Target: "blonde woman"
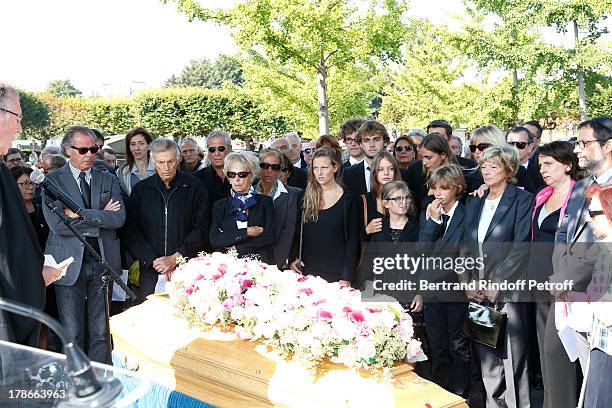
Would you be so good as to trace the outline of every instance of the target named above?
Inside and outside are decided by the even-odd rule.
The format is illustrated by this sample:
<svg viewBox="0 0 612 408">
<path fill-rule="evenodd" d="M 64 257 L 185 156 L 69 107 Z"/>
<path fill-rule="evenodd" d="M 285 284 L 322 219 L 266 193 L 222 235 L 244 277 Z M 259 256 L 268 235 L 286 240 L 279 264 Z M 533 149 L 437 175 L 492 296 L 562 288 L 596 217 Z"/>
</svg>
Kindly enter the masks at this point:
<svg viewBox="0 0 612 408">
<path fill-rule="evenodd" d="M 315 151 L 311 165 L 308 170 L 309 178 L 303 201 L 303 226 L 296 226 L 298 241 L 296 247 L 298 254 L 290 266 L 294 271 L 319 276 L 330 282 L 338 282 L 348 285 L 354 280 L 357 260 L 358 240 L 358 214 L 355 204 L 354 195 L 340 184 L 338 173 L 340 169 L 341 163 L 335 152 L 326 145 Z"/>
<path fill-rule="evenodd" d="M 230 196 L 215 202 L 213 206 L 210 234 L 210 242 L 213 249 L 224 250 L 234 246 L 241 257 L 256 257 L 269 264 L 274 264 L 274 254 L 275 230 L 274 209 L 271 197 L 255 193 L 252 184 L 255 177 L 259 175 L 259 169 L 257 161 L 243 153 L 231 153 L 225 159 L 223 171 L 232 186 Z"/>
</svg>

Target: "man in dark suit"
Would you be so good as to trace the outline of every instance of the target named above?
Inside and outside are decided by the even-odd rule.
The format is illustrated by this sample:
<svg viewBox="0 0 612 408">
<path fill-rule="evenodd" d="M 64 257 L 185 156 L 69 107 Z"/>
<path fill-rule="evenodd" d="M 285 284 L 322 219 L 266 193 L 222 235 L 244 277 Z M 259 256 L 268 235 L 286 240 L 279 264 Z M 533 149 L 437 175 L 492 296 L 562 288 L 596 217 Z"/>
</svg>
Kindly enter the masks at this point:
<svg viewBox="0 0 612 408">
<path fill-rule="evenodd" d="M 349 158 L 342 165 L 346 168 L 364 161 L 365 155 L 360 145 L 356 140 L 356 135 L 359 128 L 365 121 L 363 118 L 354 118 L 345 122 L 340 126 L 339 135 L 339 139 L 343 140 L 349 154 Z"/>
<path fill-rule="evenodd" d="M 207 137 L 207 148 L 210 164 L 204 168 L 194 173 L 195 177 L 202 181 L 208 193 L 208 198 L 209 202 L 207 207 L 210 215 L 212 209 L 212 205 L 217 201 L 230 195 L 231 186 L 223 173 L 223 169 L 225 157 L 232 151 L 231 137 L 229 133 L 224 131 L 213 131 Z"/>
<path fill-rule="evenodd" d="M 289 158 L 294 166 L 294 167 L 306 170 L 308 166 L 301 154 L 302 147 L 301 138 L 297 132 L 291 132 L 284 135 L 284 139 L 288 141 L 290 145 L 290 149 L 284 152 Z"/>
<path fill-rule="evenodd" d="M 374 120 L 370 120 L 363 123 L 357 132 L 355 137 L 364 153 L 365 157 L 364 161 L 344 169 L 342 176 L 342 181 L 345 187 L 349 188 L 353 192 L 355 196 L 363 195 L 370 191 L 371 187 L 371 171 L 370 166 L 376 154 L 385 149 L 390 142 L 390 137 L 385 127 L 379 122 Z M 405 175 L 402 171 L 402 179 Z"/>
<path fill-rule="evenodd" d="M 445 120 L 439 119 L 433 121 L 428 124 L 427 129 L 427 134 L 436 133 L 446 137 L 449 144 L 453 133 L 453 129 L 451 125 Z M 456 156 L 460 166 L 465 169 L 474 168 L 476 167 L 476 162 L 473 160 L 465 158 L 461 156 Z"/>
<path fill-rule="evenodd" d="M 93 248 L 118 272 L 121 268 L 120 250 L 116 230 L 122 227 L 125 221 L 125 211 L 117 178 L 108 172 L 101 171 L 94 167 L 95 153 L 98 149 L 93 135 L 89 128 L 81 126 L 74 126 L 68 129 L 62 141 L 62 145 L 70 161 L 63 167 L 46 175 L 84 209 L 78 215 L 65 207 L 64 214 L 73 219 L 73 226 L 84 235 Z M 109 340 L 106 334 L 106 327 L 104 293 L 100 291 L 103 270 L 97 262 L 84 248 L 81 243 L 64 224 L 54 212 L 43 206 L 44 215 L 50 229 L 45 251 L 59 261 L 72 256 L 75 260 L 69 267 L 64 277 L 56 282 L 56 291 L 59 319 L 76 343 L 83 347 L 85 339 L 88 339 L 87 353 L 93 361 L 109 363 L 107 353 Z M 63 208 L 61 202 L 55 202 L 56 206 Z M 43 202 L 47 198 L 43 191 Z"/>
<path fill-rule="evenodd" d="M 521 166 L 526 170 L 526 175 L 531 179 L 532 191 L 527 189 L 535 195 L 545 184 L 539 170 L 539 166 L 535 165 L 529 167 L 532 151 L 537 146 L 535 143 L 535 137 L 527 127 L 518 126 L 511 129 L 506 135 L 506 139 L 507 143 L 515 147 L 518 151 L 521 162 Z"/>
<path fill-rule="evenodd" d="M 543 129 L 537 120 L 532 120 L 525 123 L 521 126 L 527 129 L 532 133 L 534 139 L 533 146 L 529 159 L 527 169 L 534 183 L 536 191 L 538 191 L 546 186 L 539 169 L 538 157 Z"/>
<path fill-rule="evenodd" d="M 287 185 L 305 190 L 308 182 L 308 176 L 307 171 L 294 165 L 287 180 Z M 279 149 L 292 164 L 291 157 L 295 157 L 292 154 L 292 148 L 290 142 L 285 138 L 277 138 L 271 143 L 271 147 Z"/>
</svg>

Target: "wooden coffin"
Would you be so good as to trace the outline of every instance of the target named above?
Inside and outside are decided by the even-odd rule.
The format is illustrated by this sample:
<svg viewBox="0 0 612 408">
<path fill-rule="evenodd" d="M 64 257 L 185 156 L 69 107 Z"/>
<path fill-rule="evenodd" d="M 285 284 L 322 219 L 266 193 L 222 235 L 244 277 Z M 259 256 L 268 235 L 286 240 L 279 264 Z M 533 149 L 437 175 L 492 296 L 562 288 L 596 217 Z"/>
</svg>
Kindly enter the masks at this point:
<svg viewBox="0 0 612 408">
<path fill-rule="evenodd" d="M 418 376 L 406 364 L 397 368 L 393 383 L 382 381 L 375 374 L 353 371 L 341 365 L 330 364 L 315 380 L 298 363 L 284 360 L 258 343 L 240 340 L 232 333 L 225 333 L 217 329 L 205 332 L 189 327 L 187 322 L 174 316 L 171 304 L 167 298 L 155 295 L 150 297 L 146 302 L 111 318 L 111 328 L 115 348 L 126 356 L 128 364 L 153 380 L 166 386 L 203 401 L 222 408 L 289 407 L 329 408 L 350 407 L 467 407 L 463 399 Z"/>
</svg>

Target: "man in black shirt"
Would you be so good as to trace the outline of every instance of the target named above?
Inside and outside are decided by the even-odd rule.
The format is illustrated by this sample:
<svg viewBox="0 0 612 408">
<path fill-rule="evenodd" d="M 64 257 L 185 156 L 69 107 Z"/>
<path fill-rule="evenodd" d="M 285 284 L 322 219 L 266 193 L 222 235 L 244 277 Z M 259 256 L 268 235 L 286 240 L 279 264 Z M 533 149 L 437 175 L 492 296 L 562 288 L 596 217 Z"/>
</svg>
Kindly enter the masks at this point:
<svg viewBox="0 0 612 408">
<path fill-rule="evenodd" d="M 427 127 L 427 134 L 434 133 L 440 134 L 442 136 L 446 137 L 450 144 L 450 138 L 451 140 L 453 130 L 451 125 L 446 120 L 438 119 L 438 120 L 431 121 Z M 460 166 L 465 169 L 472 168 L 476 168 L 476 162 L 470 159 L 465 158 L 461 156 L 456 156 Z"/>
<path fill-rule="evenodd" d="M 230 184 L 223 174 L 223 169 L 225 157 L 232 151 L 231 138 L 230 133 L 223 131 L 213 131 L 207 137 L 207 147 L 210 164 L 206 167 L 196 172 L 194 176 L 202 181 L 207 189 L 209 200 L 208 210 L 211 211 L 213 204 L 217 201 L 230 195 L 231 188 Z"/>
</svg>

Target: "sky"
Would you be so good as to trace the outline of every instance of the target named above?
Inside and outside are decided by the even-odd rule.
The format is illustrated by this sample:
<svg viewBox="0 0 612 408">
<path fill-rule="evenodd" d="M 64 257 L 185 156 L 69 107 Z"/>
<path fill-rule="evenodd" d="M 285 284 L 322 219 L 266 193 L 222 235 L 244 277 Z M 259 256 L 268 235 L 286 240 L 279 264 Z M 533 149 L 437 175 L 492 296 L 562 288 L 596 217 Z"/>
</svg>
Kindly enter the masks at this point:
<svg viewBox="0 0 612 408">
<path fill-rule="evenodd" d="M 160 87 L 172 74 L 178 74 L 191 60 L 206 57 L 214 60 L 219 54 L 231 54 L 237 51 L 228 30 L 212 23 L 190 22 L 176 10 L 174 4 L 163 4 L 158 0 L 15 0 L 1 2 L 0 11 L 3 20 L 0 26 L 3 54 L 10 57 L 0 61 L 0 80 L 8 82 L 28 91 L 43 91 L 50 80 L 67 79 L 86 96 L 96 94 L 105 96 L 126 95 L 143 89 Z M 411 0 L 411 16 L 428 18 L 436 24 L 448 24 L 451 28 L 459 26 L 453 16 L 462 14 L 462 0 Z M 231 0 L 200 0 L 202 5 L 227 5 Z"/>
</svg>

